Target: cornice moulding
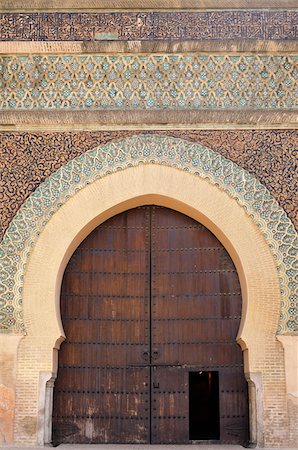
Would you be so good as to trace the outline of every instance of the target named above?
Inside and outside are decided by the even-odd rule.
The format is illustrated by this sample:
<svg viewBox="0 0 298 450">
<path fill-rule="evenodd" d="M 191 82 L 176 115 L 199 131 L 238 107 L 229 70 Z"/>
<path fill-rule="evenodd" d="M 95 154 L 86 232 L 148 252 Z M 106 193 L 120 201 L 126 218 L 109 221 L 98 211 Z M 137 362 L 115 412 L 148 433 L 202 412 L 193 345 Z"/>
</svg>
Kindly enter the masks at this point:
<svg viewBox="0 0 298 450">
<path fill-rule="evenodd" d="M 261 2 L 257 0 L 223 0 L 219 3 L 218 0 L 148 0 L 145 2 L 142 0 L 82 0 L 78 2 L 77 0 L 66 0 L 62 3 L 61 0 L 33 0 L 24 4 L 24 0 L 0 0 L 0 11 L 48 11 L 52 10 L 59 11 L 71 11 L 69 10 L 81 11 L 85 10 L 100 11 L 125 10 L 123 11 L 144 10 L 201 10 L 214 10 L 253 9 L 259 9 L 281 10 L 298 9 L 297 0 L 264 0 Z"/>
</svg>

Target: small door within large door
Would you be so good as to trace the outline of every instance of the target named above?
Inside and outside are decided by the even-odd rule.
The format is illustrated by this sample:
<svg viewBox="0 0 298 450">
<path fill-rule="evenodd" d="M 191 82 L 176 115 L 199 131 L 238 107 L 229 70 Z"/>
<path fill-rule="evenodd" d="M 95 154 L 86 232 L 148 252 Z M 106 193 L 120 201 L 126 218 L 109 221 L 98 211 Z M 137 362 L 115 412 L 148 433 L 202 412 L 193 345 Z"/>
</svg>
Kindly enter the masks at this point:
<svg viewBox="0 0 298 450">
<path fill-rule="evenodd" d="M 119 214 L 98 227 L 83 241 L 72 257 L 66 269 L 62 285 L 61 300 L 61 315 L 67 339 L 62 345 L 59 354 L 59 369 L 54 391 L 53 430 L 53 443 L 187 443 L 198 441 L 237 444 L 248 443 L 248 427 L 247 390 L 243 372 L 242 352 L 235 340 L 239 326 L 241 311 L 241 293 L 236 270 L 227 252 L 211 232 L 194 220 L 175 211 L 155 206 L 145 206 Z"/>
</svg>

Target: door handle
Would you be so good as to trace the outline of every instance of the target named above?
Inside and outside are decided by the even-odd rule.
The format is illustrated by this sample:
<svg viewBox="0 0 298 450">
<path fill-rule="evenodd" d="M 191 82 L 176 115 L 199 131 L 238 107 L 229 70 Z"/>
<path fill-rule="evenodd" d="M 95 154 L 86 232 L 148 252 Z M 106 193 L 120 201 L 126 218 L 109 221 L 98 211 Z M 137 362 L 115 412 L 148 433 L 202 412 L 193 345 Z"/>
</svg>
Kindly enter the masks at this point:
<svg viewBox="0 0 298 450">
<path fill-rule="evenodd" d="M 160 353 L 157 349 L 153 349 L 152 354 L 152 360 L 155 360 L 159 358 L 160 354 Z"/>
<path fill-rule="evenodd" d="M 143 351 L 142 355 L 144 360 L 148 361 L 149 359 L 150 354 L 148 350 L 144 350 L 146 351 Z"/>
</svg>

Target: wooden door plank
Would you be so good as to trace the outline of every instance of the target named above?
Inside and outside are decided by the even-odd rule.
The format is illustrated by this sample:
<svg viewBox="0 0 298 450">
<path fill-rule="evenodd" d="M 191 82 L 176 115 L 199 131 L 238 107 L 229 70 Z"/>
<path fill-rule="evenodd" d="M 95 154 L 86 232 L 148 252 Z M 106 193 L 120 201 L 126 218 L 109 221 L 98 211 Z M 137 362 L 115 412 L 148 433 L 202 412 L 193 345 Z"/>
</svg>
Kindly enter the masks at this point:
<svg viewBox="0 0 298 450">
<path fill-rule="evenodd" d="M 152 367 L 152 376 L 151 383 L 152 395 L 151 444 L 181 444 L 189 442 L 188 429 L 189 418 L 188 415 L 188 370 L 184 368 L 172 367 L 157 367 Z"/>
</svg>

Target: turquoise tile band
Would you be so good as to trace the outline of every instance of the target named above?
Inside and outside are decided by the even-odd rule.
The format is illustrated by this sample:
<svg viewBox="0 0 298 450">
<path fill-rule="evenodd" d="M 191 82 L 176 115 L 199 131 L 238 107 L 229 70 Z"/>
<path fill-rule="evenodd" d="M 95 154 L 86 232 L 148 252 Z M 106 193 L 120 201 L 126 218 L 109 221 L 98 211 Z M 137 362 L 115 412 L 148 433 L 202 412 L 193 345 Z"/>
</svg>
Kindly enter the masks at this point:
<svg viewBox="0 0 298 450">
<path fill-rule="evenodd" d="M 207 55 L 192 53 L 188 54 L 119 54 L 65 55 L 30 55 L 4 56 L 0 58 L 0 110 L 172 110 L 292 110 L 298 107 L 298 55 Z"/>
</svg>

